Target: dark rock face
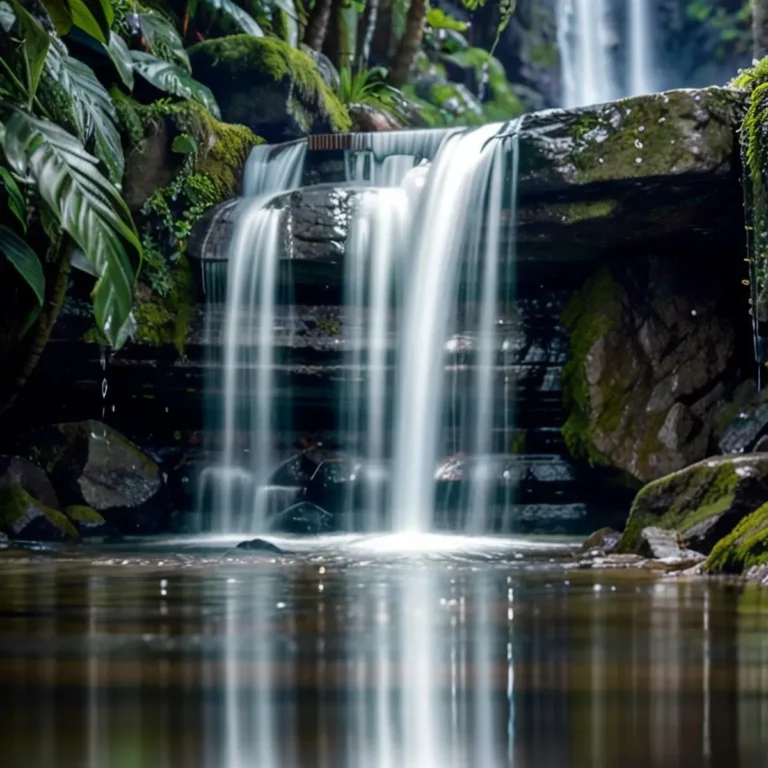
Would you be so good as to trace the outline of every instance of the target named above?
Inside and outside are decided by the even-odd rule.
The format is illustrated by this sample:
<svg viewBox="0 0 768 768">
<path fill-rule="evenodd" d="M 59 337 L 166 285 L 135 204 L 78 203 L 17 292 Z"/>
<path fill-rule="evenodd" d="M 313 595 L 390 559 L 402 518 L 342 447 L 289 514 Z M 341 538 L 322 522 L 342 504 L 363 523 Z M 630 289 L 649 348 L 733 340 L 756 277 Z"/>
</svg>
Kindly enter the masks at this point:
<svg viewBox="0 0 768 768">
<path fill-rule="evenodd" d="M 76 423 L 56 425 L 31 432 L 19 441 L 26 454 L 35 458 L 45 466 L 62 502 L 66 504 L 89 507 L 98 512 L 111 525 L 123 533 L 149 533 L 160 530 L 166 525 L 169 512 L 163 481 L 158 466 L 117 431 L 95 420 Z"/>
<path fill-rule="evenodd" d="M 724 397 L 725 385 L 735 374 L 736 344 L 735 320 L 725 308 L 727 286 L 717 279 L 690 280 L 686 266 L 652 258 L 603 268 L 572 301 L 563 316 L 571 333 L 571 360 L 566 369 L 566 394 L 571 404 L 571 414 L 563 430 L 572 452 L 590 457 L 594 461 L 618 467 L 643 481 L 656 479 L 706 457 L 718 407 Z"/>
<path fill-rule="evenodd" d="M 754 381 L 749 380 L 736 389 L 732 401 L 718 412 L 718 421 L 725 424 L 718 437 L 718 447 L 723 454 L 734 454 L 755 451 L 760 452 L 758 444 L 768 431 L 768 388 L 758 393 Z"/>
<path fill-rule="evenodd" d="M 18 456 L 0 456 L 0 488 L 19 486 L 31 496 L 37 499 L 45 506 L 56 510 L 60 509 L 59 499 L 45 471 L 35 463 Z"/>
<path fill-rule="evenodd" d="M 635 500 L 620 545 L 621 552 L 640 552 L 643 546 L 643 530 L 650 526 L 673 532 L 689 548 L 707 555 L 719 540 L 730 533 L 748 515 L 763 505 L 768 496 L 768 457 L 764 454 L 712 458 L 650 483 L 640 491 Z"/>
<path fill-rule="evenodd" d="M 309 502 L 301 502 L 286 509 L 272 518 L 270 522 L 270 530 L 296 534 L 305 534 L 312 535 L 329 532 L 336 529 L 337 521 L 333 514 Z"/>
</svg>

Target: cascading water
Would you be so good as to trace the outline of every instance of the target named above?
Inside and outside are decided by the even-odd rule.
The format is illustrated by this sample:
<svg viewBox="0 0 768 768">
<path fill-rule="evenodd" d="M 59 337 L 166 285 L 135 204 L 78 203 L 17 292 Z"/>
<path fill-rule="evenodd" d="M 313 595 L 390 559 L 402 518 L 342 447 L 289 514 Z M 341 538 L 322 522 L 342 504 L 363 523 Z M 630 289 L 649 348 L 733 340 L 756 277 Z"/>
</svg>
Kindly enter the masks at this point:
<svg viewBox="0 0 768 768">
<path fill-rule="evenodd" d="M 627 0 L 625 9 L 610 0 L 558 0 L 558 46 L 560 51 L 563 91 L 563 106 L 568 108 L 607 102 L 617 98 L 654 92 L 656 83 L 652 0 Z M 622 28 L 621 18 L 625 32 L 621 36 L 618 31 Z"/>
<path fill-rule="evenodd" d="M 221 391 L 216 427 L 221 433 L 220 463 L 204 471 L 201 481 L 201 494 L 214 508 L 213 528 L 221 532 L 265 530 L 266 501 L 262 489 L 274 464 L 273 455 L 274 442 L 273 383 L 275 360 L 275 320 L 279 256 L 282 245 L 282 211 L 268 207 L 273 196 L 300 185 L 307 145 L 302 141 L 280 148 L 261 146 L 254 148 L 246 166 L 243 185 L 244 195 L 230 251 L 222 338 L 223 356 Z"/>
<path fill-rule="evenodd" d="M 629 0 L 628 27 L 629 53 L 628 91 L 627 95 L 639 95 L 655 91 L 655 63 L 651 0 Z"/>
<path fill-rule="evenodd" d="M 563 106 L 572 107 L 606 102 L 619 96 L 615 67 L 611 53 L 614 31 L 611 17 L 609 0 L 558 0 L 558 43 L 561 54 L 563 82 Z"/>
</svg>

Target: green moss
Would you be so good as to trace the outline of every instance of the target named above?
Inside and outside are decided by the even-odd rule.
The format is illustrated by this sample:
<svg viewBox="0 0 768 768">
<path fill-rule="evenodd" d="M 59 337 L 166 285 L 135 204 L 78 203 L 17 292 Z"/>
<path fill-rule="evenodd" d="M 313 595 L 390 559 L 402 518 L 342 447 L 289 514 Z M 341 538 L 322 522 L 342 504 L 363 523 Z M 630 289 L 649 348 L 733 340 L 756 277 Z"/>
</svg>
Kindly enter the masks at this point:
<svg viewBox="0 0 768 768">
<path fill-rule="evenodd" d="M 310 131 L 316 114 L 326 119 L 334 131 L 347 131 L 351 129 L 351 121 L 347 110 L 323 79 L 311 57 L 275 37 L 255 37 L 243 34 L 206 41 L 193 46 L 189 51 L 196 73 L 201 69 L 221 70 L 221 75 L 228 77 L 244 73 L 256 78 L 266 76 L 275 82 L 290 82 L 289 111 L 304 130 Z"/>
<path fill-rule="evenodd" d="M 575 457 L 585 458 L 594 464 L 605 464 L 609 463 L 596 447 L 591 435 L 593 411 L 586 374 L 587 359 L 595 343 L 610 330 L 614 322 L 615 300 L 617 286 L 608 268 L 604 267 L 574 295 L 564 310 L 562 319 L 566 329 L 570 334 L 570 357 L 563 369 L 562 382 L 565 405 L 570 414 L 561 430 L 569 450 Z M 605 393 L 602 415 L 604 429 L 610 430 L 614 420 L 620 418 L 623 403 L 620 396 L 615 398 L 610 391 Z"/>
<path fill-rule="evenodd" d="M 510 445 L 510 453 L 517 455 L 520 455 L 526 453 L 527 443 L 527 433 L 524 431 L 518 431 L 514 436 Z"/>
<path fill-rule="evenodd" d="M 593 201 L 579 201 L 567 203 L 554 203 L 548 206 L 548 210 L 556 221 L 569 225 L 591 220 L 608 218 L 613 215 L 618 207 L 618 201 L 608 199 Z"/>
<path fill-rule="evenodd" d="M 666 529 L 673 529 L 683 534 L 699 523 L 713 516 L 720 515 L 732 506 L 739 477 L 733 464 L 704 462 L 647 484 L 640 492 L 633 503 L 621 542 L 620 549 L 624 552 L 634 552 L 639 544 L 641 531 L 647 526 L 652 525 Z M 665 511 L 660 516 L 649 511 L 650 501 L 658 494 L 670 499 Z"/>
<path fill-rule="evenodd" d="M 730 534 L 719 541 L 713 549 L 704 565 L 704 570 L 709 573 L 741 573 L 754 566 L 768 564 L 768 504 L 765 504 L 743 519 Z"/>
<path fill-rule="evenodd" d="M 68 518 L 77 524 L 87 528 L 100 527 L 105 525 L 106 521 L 100 513 L 90 507 L 81 505 L 74 505 L 66 508 L 65 513 Z"/>
<path fill-rule="evenodd" d="M 141 115 L 143 107 L 133 98 L 125 94 L 117 87 L 112 87 L 109 92 L 115 107 L 118 119 L 118 124 L 124 144 L 128 149 L 141 146 L 145 139 L 145 129 Z"/>
<path fill-rule="evenodd" d="M 42 503 L 35 499 L 19 486 L 0 487 L 0 531 L 4 532 L 11 536 L 23 535 L 26 529 L 40 516 L 46 518 L 48 524 L 56 530 L 57 534 L 54 538 L 61 538 L 79 540 L 79 535 L 67 517 L 59 511 L 45 507 Z"/>
</svg>

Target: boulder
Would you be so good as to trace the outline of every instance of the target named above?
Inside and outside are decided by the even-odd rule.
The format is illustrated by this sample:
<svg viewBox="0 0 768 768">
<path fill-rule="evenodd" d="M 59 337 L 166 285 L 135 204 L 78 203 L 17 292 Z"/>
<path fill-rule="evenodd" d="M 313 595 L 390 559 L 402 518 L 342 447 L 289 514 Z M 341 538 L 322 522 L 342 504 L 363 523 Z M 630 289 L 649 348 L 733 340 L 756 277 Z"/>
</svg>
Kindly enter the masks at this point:
<svg viewBox="0 0 768 768">
<path fill-rule="evenodd" d="M 62 513 L 46 506 L 40 501 L 31 496 L 21 485 L 9 485 L 0 488 L 0 530 L 11 538 L 46 541 L 77 541 L 79 537 L 78 532 L 68 518 Z"/>
<path fill-rule="evenodd" d="M 720 411 L 717 416 L 719 429 L 718 447 L 723 454 L 733 454 L 753 451 L 768 429 L 768 389 L 757 392 L 754 381 L 748 380 L 736 389 L 731 402 Z"/>
<path fill-rule="evenodd" d="M 194 77 L 212 90 L 220 107 L 223 120 L 246 126 L 269 142 L 285 141 L 302 137 L 310 133 L 350 130 L 351 123 L 346 109 L 325 81 L 311 57 L 276 37 L 257 37 L 243 34 L 204 41 L 190 48 L 189 53 Z"/>
<path fill-rule="evenodd" d="M 264 539 L 256 538 L 256 539 L 244 541 L 238 544 L 236 548 L 253 552 L 260 552 L 274 554 L 285 554 L 284 550 L 272 543 Z"/>
<path fill-rule="evenodd" d="M 562 432 L 573 455 L 587 457 L 594 463 L 618 467 L 643 482 L 656 479 L 705 458 L 724 390 L 723 382 L 735 376 L 737 368 L 736 319 L 728 309 L 732 304 L 721 281 L 714 275 L 691 281 L 685 261 L 673 262 L 654 257 L 603 266 L 572 299 L 562 315 L 571 339 L 571 358 L 563 370 L 564 395 L 570 413 Z"/>
<path fill-rule="evenodd" d="M 622 535 L 613 529 L 608 527 L 604 527 L 599 529 L 590 535 L 583 543 L 581 549 L 581 554 L 597 551 L 604 554 L 608 554 L 616 550 Z"/>
<path fill-rule="evenodd" d="M 684 546 L 707 555 L 719 540 L 730 533 L 747 516 L 763 505 L 768 497 L 768 454 L 750 454 L 709 459 L 650 483 L 639 492 L 633 504 L 619 548 L 623 553 L 642 553 L 644 545 L 643 532 L 648 526 L 674 532 Z"/>
<path fill-rule="evenodd" d="M 15 486 L 19 486 L 32 496 L 40 501 L 47 507 L 59 510 L 60 504 L 56 493 L 45 471 L 38 465 L 24 458 L 17 456 L 0 456 L 0 488 Z"/>
<path fill-rule="evenodd" d="M 350 104 L 348 109 L 352 123 L 352 130 L 363 133 L 372 132 L 383 132 L 399 130 L 404 127 L 391 114 L 383 109 L 367 104 Z"/>
<path fill-rule="evenodd" d="M 648 526 L 640 531 L 640 540 L 637 549 L 637 553 L 644 557 L 658 559 L 674 558 L 679 556 L 682 550 L 676 530 L 668 530 L 653 526 Z"/>
<path fill-rule="evenodd" d="M 720 540 L 715 546 L 704 564 L 704 572 L 716 574 L 740 574 L 755 568 L 768 566 L 768 504 L 764 504 L 739 522 L 732 532 Z"/>
<path fill-rule="evenodd" d="M 123 533 L 154 533 L 166 527 L 170 511 L 162 477 L 158 465 L 116 430 L 98 421 L 89 421 L 61 424 L 39 429 L 25 435 L 19 442 L 23 452 L 45 467 L 63 504 L 89 507 L 99 513 L 107 523 Z"/>
</svg>

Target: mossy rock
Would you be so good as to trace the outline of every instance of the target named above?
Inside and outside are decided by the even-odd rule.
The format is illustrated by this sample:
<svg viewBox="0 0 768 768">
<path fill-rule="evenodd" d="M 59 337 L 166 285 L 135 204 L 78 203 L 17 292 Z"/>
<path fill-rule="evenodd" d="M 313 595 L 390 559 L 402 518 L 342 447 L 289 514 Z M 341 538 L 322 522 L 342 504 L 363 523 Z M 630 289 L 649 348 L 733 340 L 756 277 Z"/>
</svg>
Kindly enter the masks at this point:
<svg viewBox="0 0 768 768">
<path fill-rule="evenodd" d="M 741 521 L 763 504 L 768 497 L 768 454 L 753 454 L 741 456 L 728 456 L 709 459 L 650 483 L 639 492 L 633 504 L 619 547 L 622 553 L 637 553 L 641 543 L 641 531 L 648 526 L 677 531 L 686 547 L 707 555 L 719 540 L 731 533 Z"/>
<path fill-rule="evenodd" d="M 88 507 L 98 512 L 108 524 L 123 533 L 153 533 L 164 529 L 170 518 L 169 502 L 158 465 L 116 430 L 100 422 L 88 421 L 54 425 L 35 430 L 22 437 L 19 442 L 19 452 L 36 460 L 46 469 L 63 504 Z"/>
<path fill-rule="evenodd" d="M 213 90 L 225 121 L 245 125 L 271 143 L 294 139 L 313 133 L 350 130 L 351 122 L 346 109 L 325 81 L 310 57 L 275 37 L 255 37 L 248 35 L 237 35 L 206 41 L 193 46 L 189 51 L 194 77 Z"/>
<path fill-rule="evenodd" d="M 704 564 L 704 572 L 714 574 L 741 574 L 754 567 L 768 565 L 768 504 L 764 504 L 741 521 L 732 532 L 717 543 Z"/>
<path fill-rule="evenodd" d="M 0 488 L 0 530 L 11 538 L 46 541 L 79 541 L 79 535 L 72 523 L 63 513 L 48 507 L 30 495 L 19 484 Z"/>
<path fill-rule="evenodd" d="M 64 513 L 75 526 L 83 537 L 101 535 L 107 532 L 109 528 L 103 516 L 91 507 L 80 505 L 71 505 L 66 508 Z"/>
</svg>

